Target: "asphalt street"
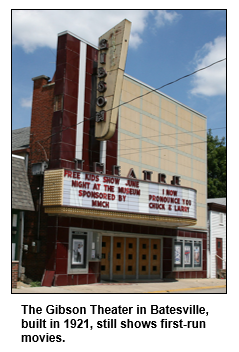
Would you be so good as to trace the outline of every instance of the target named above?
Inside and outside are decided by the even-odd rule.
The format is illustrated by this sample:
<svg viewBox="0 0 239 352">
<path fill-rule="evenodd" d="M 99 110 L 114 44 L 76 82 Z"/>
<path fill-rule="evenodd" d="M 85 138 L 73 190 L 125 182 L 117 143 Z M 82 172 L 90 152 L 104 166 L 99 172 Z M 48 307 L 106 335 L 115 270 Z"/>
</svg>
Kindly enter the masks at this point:
<svg viewBox="0 0 239 352">
<path fill-rule="evenodd" d="M 220 293 L 221 294 L 225 294 L 226 292 L 226 288 L 213 288 L 209 289 L 197 289 L 192 292 L 193 291 L 189 292 L 191 291 L 186 291 L 183 293 L 187 293 L 202 294 L 200 293 L 207 294 L 216 294 Z"/>
<path fill-rule="evenodd" d="M 167 293 L 226 293 L 226 279 L 180 279 L 169 282 L 164 281 L 158 282 L 142 282 L 124 283 L 126 282 L 108 283 L 104 282 L 96 284 L 68 286 L 57 286 L 47 287 L 43 286 L 39 287 L 31 287 L 19 281 L 16 289 L 12 289 L 12 294 L 18 293 L 22 294 L 27 293 L 98 293 Z"/>
</svg>

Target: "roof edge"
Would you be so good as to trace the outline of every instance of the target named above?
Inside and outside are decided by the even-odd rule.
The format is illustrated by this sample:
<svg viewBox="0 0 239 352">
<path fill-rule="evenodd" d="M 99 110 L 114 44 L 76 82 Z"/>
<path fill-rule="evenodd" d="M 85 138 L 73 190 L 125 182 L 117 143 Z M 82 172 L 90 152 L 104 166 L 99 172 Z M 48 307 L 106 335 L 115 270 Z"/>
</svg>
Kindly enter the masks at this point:
<svg viewBox="0 0 239 352">
<path fill-rule="evenodd" d="M 225 213 L 227 212 L 226 207 L 227 209 L 226 205 L 224 205 L 216 203 L 208 203 L 207 206 L 208 204 L 208 209 L 211 210 L 217 211 L 218 212 Z"/>
<path fill-rule="evenodd" d="M 25 157 L 14 154 L 12 154 L 12 158 L 13 157 L 25 160 Z"/>
<path fill-rule="evenodd" d="M 40 79 L 44 79 L 48 81 L 50 80 L 50 77 L 49 77 L 45 75 L 41 75 L 39 76 L 33 77 L 32 80 L 33 81 Z"/>
<path fill-rule="evenodd" d="M 82 38 L 75 34 L 67 30 L 59 33 L 58 32 L 58 37 L 63 35 L 68 34 L 78 39 L 86 44 L 87 44 L 97 49 L 99 49 L 98 46 L 95 45 Z"/>
<path fill-rule="evenodd" d="M 124 73 L 124 76 L 133 80 L 138 83 L 143 85 L 147 88 L 148 88 L 157 93 L 162 95 L 168 99 L 180 105 L 185 108 L 186 108 L 199 115 L 206 119 L 207 119 L 207 116 L 193 109 L 182 103 L 160 91 L 145 83 L 133 77 L 128 74 Z"/>
</svg>

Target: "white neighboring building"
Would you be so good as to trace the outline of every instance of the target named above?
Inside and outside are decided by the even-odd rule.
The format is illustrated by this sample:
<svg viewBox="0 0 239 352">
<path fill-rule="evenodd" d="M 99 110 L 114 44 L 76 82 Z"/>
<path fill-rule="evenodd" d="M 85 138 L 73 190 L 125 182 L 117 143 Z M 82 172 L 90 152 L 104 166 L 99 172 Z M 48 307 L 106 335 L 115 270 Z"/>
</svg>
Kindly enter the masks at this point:
<svg viewBox="0 0 239 352">
<path fill-rule="evenodd" d="M 226 198 L 217 198 L 213 199 L 207 199 L 208 213 L 208 245 L 207 252 L 208 256 L 207 265 L 207 278 L 216 278 L 221 269 L 226 269 Z"/>
</svg>

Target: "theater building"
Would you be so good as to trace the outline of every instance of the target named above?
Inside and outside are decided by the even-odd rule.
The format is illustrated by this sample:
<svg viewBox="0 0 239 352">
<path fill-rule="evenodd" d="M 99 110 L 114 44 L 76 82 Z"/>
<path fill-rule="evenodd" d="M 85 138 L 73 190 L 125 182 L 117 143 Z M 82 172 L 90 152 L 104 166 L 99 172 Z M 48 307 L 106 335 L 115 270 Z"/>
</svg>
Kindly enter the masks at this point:
<svg viewBox="0 0 239 352">
<path fill-rule="evenodd" d="M 42 285 L 66 285 L 94 283 L 104 280 L 114 281 L 151 280 L 186 278 L 207 278 L 207 220 L 206 191 L 207 187 L 206 164 L 206 117 L 190 108 L 130 76 L 124 72 L 130 33 L 131 22 L 124 20 L 99 38 L 99 46 L 95 46 L 68 31 L 58 34 L 57 59 L 55 73 L 52 79 L 43 75 L 34 78 L 29 161 L 29 177 L 37 212 L 29 216 L 27 233 L 24 238 L 29 250 L 23 253 L 23 263 L 27 277 L 42 278 Z M 32 242 L 37 242 L 37 250 L 30 247 Z"/>
</svg>

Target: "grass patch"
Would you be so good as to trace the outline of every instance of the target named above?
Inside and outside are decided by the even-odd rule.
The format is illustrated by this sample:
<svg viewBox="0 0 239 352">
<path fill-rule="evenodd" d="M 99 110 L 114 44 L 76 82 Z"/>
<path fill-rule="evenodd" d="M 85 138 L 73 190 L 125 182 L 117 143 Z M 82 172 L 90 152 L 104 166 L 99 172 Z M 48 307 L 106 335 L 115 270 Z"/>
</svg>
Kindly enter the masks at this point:
<svg viewBox="0 0 239 352">
<path fill-rule="evenodd" d="M 41 286 L 41 282 L 37 281 L 33 281 L 30 283 L 30 287 L 40 287 Z"/>
</svg>

